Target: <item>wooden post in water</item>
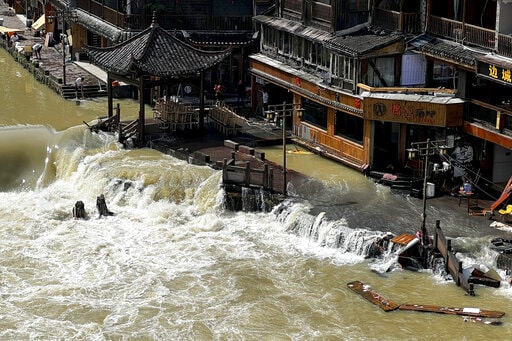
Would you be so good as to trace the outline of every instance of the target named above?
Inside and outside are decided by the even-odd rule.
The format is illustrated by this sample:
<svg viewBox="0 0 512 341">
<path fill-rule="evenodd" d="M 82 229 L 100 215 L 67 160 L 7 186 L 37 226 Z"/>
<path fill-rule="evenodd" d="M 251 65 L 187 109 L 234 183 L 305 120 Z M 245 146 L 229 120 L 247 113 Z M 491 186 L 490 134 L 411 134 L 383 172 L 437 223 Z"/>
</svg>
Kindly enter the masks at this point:
<svg viewBox="0 0 512 341">
<path fill-rule="evenodd" d="M 250 185 L 251 179 L 251 175 L 250 162 L 246 162 L 245 167 L 245 177 L 244 181 L 246 186 L 249 187 Z"/>
<path fill-rule="evenodd" d="M 287 179 L 286 158 L 286 115 L 286 102 L 283 102 L 283 106 L 281 123 L 282 127 L 283 159 L 283 195 L 287 196 Z"/>
<path fill-rule="evenodd" d="M 226 183 L 227 179 L 227 160 L 225 157 L 223 160 L 222 177 L 223 184 L 224 183 Z"/>
<path fill-rule="evenodd" d="M 436 220 L 436 225 L 434 237 L 434 246 L 433 244 L 434 249 L 438 249 L 438 235 L 439 237 L 438 231 L 440 231 L 440 220 Z"/>
<path fill-rule="evenodd" d="M 269 187 L 269 177 L 268 179 L 269 168 L 267 163 L 264 164 L 263 176 L 263 180 L 262 178 L 263 183 L 263 187 L 266 191 Z"/>
</svg>

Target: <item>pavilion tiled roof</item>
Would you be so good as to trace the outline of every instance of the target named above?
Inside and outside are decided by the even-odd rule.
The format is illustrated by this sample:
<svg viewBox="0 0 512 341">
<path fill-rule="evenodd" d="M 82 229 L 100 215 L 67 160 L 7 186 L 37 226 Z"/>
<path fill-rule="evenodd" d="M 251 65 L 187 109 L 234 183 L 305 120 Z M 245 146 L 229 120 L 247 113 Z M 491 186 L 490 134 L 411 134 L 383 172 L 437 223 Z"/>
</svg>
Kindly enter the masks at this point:
<svg viewBox="0 0 512 341">
<path fill-rule="evenodd" d="M 163 77 L 194 75 L 198 72 L 203 71 L 219 63 L 231 53 L 231 49 L 220 51 L 204 51 L 189 45 L 156 24 L 152 24 L 150 27 L 129 39 L 119 44 L 106 48 L 86 47 L 88 54 L 96 65 L 108 71 L 122 75 L 126 75 L 131 73 L 146 74 Z"/>
<path fill-rule="evenodd" d="M 181 31 L 184 40 L 192 45 L 211 46 L 249 46 L 255 44 L 258 37 L 258 33 L 233 31 L 224 32 L 208 31 Z"/>
</svg>

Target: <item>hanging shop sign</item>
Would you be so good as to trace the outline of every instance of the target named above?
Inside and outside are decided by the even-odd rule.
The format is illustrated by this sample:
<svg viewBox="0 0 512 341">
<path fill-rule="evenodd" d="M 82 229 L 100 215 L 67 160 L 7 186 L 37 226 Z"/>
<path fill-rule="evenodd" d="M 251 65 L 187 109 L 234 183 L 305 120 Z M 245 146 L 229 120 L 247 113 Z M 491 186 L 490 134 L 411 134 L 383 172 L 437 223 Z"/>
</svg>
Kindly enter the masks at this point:
<svg viewBox="0 0 512 341">
<path fill-rule="evenodd" d="M 508 68 L 495 64 L 482 61 L 478 61 L 477 68 L 477 72 L 478 76 L 498 82 L 502 84 L 508 85 L 512 85 L 512 68 Z"/>
<path fill-rule="evenodd" d="M 364 98 L 364 115 L 367 119 L 374 120 L 421 125 L 426 125 L 442 127 L 457 126 L 462 124 L 463 108 L 462 100 L 454 103 L 435 103 L 433 98 L 431 101 L 418 101 L 419 97 L 425 100 L 427 96 L 417 96 L 408 100 L 404 100 L 399 98 L 404 96 L 396 96 L 397 98 L 386 98 L 369 96 Z"/>
</svg>

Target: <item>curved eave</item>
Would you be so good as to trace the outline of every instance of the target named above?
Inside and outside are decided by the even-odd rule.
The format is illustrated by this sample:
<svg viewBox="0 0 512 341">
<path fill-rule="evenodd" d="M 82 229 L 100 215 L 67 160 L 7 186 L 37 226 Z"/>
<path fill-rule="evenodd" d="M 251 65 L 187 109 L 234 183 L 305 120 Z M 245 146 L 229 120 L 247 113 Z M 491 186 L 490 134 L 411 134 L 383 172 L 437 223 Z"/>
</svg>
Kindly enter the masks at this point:
<svg viewBox="0 0 512 341">
<path fill-rule="evenodd" d="M 145 30 L 136 36 L 118 45 L 106 48 L 87 47 L 86 51 L 97 65 L 108 71 L 123 75 L 130 74 L 134 72 L 148 74 L 163 77 L 194 74 L 205 70 L 220 62 L 231 53 L 231 48 L 221 51 L 203 51 L 187 44 L 156 25 Z"/>
<path fill-rule="evenodd" d="M 220 54 L 217 53 L 211 56 L 197 56 L 189 55 L 189 61 L 193 61 L 195 67 L 191 67 L 178 62 L 171 57 L 168 58 L 169 64 L 164 64 L 153 62 L 151 58 L 148 58 L 144 61 L 133 61 L 133 67 L 143 73 L 150 74 L 161 77 L 167 77 L 185 75 L 191 75 L 206 70 L 219 63 L 228 56 L 230 55 L 232 49 L 229 49 Z"/>
</svg>

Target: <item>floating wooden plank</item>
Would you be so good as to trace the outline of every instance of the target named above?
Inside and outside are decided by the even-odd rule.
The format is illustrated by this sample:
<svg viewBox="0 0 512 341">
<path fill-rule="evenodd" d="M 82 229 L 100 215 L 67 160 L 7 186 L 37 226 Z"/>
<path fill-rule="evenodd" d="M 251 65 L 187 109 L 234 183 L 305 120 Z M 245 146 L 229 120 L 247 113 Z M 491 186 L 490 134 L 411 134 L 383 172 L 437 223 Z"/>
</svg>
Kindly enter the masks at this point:
<svg viewBox="0 0 512 341">
<path fill-rule="evenodd" d="M 505 312 L 485 310 L 478 308 L 464 307 L 466 308 L 450 307 L 430 305 L 406 304 L 401 304 L 398 309 L 401 310 L 413 311 L 438 313 L 454 315 L 458 315 L 475 317 L 494 318 L 500 318 L 505 315 Z"/>
<path fill-rule="evenodd" d="M 376 305 L 386 312 L 389 311 L 395 310 L 399 308 L 399 304 L 396 303 L 386 298 L 375 291 L 368 285 L 366 285 L 359 281 L 354 281 L 347 284 L 349 288 L 360 295 L 367 300 Z"/>
<path fill-rule="evenodd" d="M 401 245 L 406 245 L 408 244 L 415 239 L 416 239 L 416 235 L 405 233 L 403 233 L 399 235 L 390 240 L 392 241 L 390 242 Z"/>
</svg>

